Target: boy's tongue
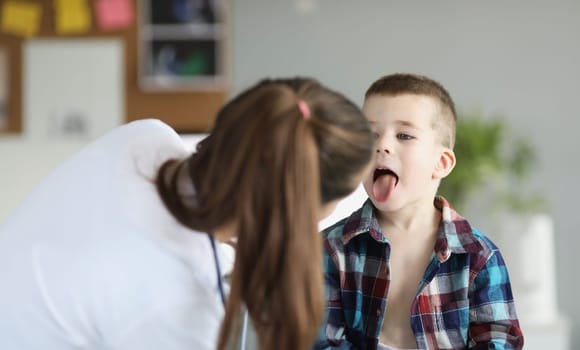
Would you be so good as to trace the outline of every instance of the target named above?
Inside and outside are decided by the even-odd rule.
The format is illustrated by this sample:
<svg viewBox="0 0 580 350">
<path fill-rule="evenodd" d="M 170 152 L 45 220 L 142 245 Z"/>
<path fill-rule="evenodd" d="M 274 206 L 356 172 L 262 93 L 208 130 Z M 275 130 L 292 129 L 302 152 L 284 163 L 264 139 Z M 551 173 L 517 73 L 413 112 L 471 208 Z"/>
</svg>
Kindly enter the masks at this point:
<svg viewBox="0 0 580 350">
<path fill-rule="evenodd" d="M 397 181 L 394 175 L 387 174 L 381 176 L 377 178 L 373 185 L 373 195 L 377 201 L 382 202 L 387 201 L 395 187 Z"/>
</svg>

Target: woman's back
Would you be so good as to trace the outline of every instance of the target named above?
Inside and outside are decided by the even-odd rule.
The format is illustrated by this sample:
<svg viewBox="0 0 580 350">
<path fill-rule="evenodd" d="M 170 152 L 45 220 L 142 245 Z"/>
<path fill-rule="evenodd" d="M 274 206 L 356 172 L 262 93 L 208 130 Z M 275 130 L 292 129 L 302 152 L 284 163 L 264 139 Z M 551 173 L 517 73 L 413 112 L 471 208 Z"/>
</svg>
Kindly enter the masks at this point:
<svg viewBox="0 0 580 350">
<path fill-rule="evenodd" d="M 159 121 L 143 120 L 119 127 L 86 147 L 60 166 L 37 188 L 0 228 L 0 275 L 3 281 L 0 291 L 0 349 L 7 349 L 193 349 L 214 349 L 224 307 L 216 290 L 217 283 L 210 243 L 206 234 L 197 233 L 178 224 L 159 200 L 154 183 L 157 170 L 166 159 L 186 157 L 188 153 L 178 135 L 170 128 Z"/>
</svg>

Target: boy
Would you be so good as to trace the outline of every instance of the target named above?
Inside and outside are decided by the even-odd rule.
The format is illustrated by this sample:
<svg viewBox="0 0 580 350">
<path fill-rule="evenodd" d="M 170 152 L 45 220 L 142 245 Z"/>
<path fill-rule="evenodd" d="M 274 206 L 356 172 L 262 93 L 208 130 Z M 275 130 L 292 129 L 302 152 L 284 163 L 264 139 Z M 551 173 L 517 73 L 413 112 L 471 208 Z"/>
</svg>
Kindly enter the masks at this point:
<svg viewBox="0 0 580 350">
<path fill-rule="evenodd" d="M 323 231 L 325 254 L 325 278 L 327 290 L 327 310 L 324 323 L 315 348 L 366 349 L 522 349 L 523 337 L 516 314 L 507 270 L 498 248 L 486 237 L 455 212 L 445 199 L 436 195 L 440 181 L 452 171 L 456 162 L 454 151 L 456 116 L 454 104 L 448 92 L 438 82 L 423 76 L 408 74 L 393 74 L 376 80 L 366 92 L 363 109 L 372 126 L 376 139 L 375 164 L 363 183 L 369 198 L 358 211 Z"/>
</svg>

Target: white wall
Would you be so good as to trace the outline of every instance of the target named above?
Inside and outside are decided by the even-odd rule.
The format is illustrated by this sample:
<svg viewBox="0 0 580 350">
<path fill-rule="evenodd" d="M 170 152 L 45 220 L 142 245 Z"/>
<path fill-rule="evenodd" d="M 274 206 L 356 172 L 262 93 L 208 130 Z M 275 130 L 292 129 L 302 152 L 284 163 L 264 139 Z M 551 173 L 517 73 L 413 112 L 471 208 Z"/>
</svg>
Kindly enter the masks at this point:
<svg viewBox="0 0 580 350">
<path fill-rule="evenodd" d="M 22 48 L 23 90 L 23 133 L 19 136 L 0 136 L 0 223 L 42 178 L 48 174 L 57 164 L 91 140 L 122 122 L 124 108 L 123 81 L 124 75 L 123 46 L 121 40 L 113 38 L 103 39 L 38 39 L 25 41 Z"/>
<path fill-rule="evenodd" d="M 577 182 L 580 177 L 580 166 L 576 158 L 579 146 L 580 110 L 577 105 L 580 94 L 580 2 L 555 0 L 477 1 L 442 0 L 438 1 L 350 0 L 238 0 L 234 2 L 233 45 L 233 82 L 235 92 L 267 74 L 273 76 L 302 74 L 316 76 L 323 82 L 340 90 L 359 103 L 369 83 L 383 74 L 401 71 L 410 71 L 428 75 L 440 81 L 448 88 L 460 110 L 480 109 L 485 115 L 500 114 L 508 118 L 514 130 L 530 137 L 539 151 L 541 166 L 531 180 L 531 188 L 540 190 L 548 199 L 556 225 L 557 275 L 560 308 L 573 320 L 573 349 L 580 349 L 580 305 L 575 295 L 580 286 L 577 276 L 575 256 L 580 245 L 580 236 L 576 231 L 580 225 L 580 217 L 575 211 L 580 192 Z M 484 230 L 494 225 L 487 219 L 471 213 L 474 223 Z M 316 9 L 310 15 L 299 12 L 297 4 L 312 3 Z M 543 259 L 541 250 L 528 253 Z"/>
<path fill-rule="evenodd" d="M 532 178 L 532 187 L 541 190 L 549 200 L 556 226 L 557 276 L 560 308 L 573 320 L 573 349 L 580 348 L 580 303 L 576 302 L 575 291 L 579 289 L 574 259 L 580 238 L 575 231 L 580 225 L 580 216 L 575 213 L 576 201 L 580 194 L 576 182 L 580 177 L 580 166 L 575 158 L 580 142 L 576 134 L 580 127 L 580 114 L 577 104 L 580 88 L 580 2 L 555 0 L 476 1 L 444 0 L 437 1 L 349 0 L 233 0 L 232 23 L 232 84 L 234 93 L 265 76 L 311 75 L 343 92 L 360 104 L 366 86 L 380 75 L 400 71 L 410 71 L 425 74 L 437 79 L 448 88 L 460 110 L 479 109 L 487 115 L 498 113 L 506 116 L 517 132 L 529 135 L 537 145 L 542 166 Z M 36 182 L 61 160 L 80 147 L 80 143 L 33 142 L 20 139 L 3 137 L 0 141 L 0 222 Z M 484 230 L 494 225 L 485 217 L 470 212 L 476 224 Z M 297 4 L 312 4 L 315 10 L 311 13 L 299 12 Z M 529 252 L 541 260 L 543 252 Z"/>
</svg>

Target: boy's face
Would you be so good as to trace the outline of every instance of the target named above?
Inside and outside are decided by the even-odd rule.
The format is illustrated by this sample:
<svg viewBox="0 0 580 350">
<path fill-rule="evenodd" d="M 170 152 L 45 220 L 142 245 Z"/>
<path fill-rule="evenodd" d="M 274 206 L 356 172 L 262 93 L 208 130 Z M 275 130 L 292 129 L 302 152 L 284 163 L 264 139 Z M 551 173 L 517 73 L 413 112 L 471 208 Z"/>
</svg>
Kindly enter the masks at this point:
<svg viewBox="0 0 580 350">
<path fill-rule="evenodd" d="M 364 101 L 363 110 L 371 125 L 376 138 L 374 166 L 363 181 L 364 188 L 376 207 L 383 211 L 393 211 L 427 200 L 432 202 L 441 176 L 442 156 L 447 151 L 453 152 L 443 146 L 433 126 L 440 109 L 434 99 L 428 96 L 408 94 L 394 96 L 384 95 L 371 95 Z"/>
</svg>

